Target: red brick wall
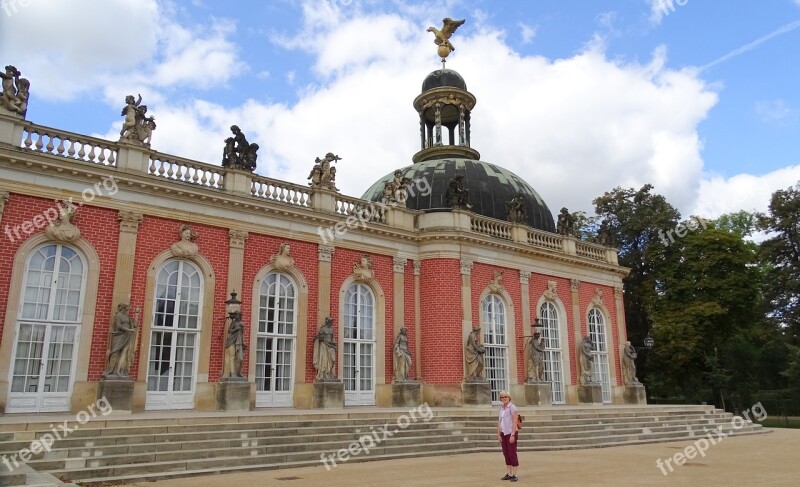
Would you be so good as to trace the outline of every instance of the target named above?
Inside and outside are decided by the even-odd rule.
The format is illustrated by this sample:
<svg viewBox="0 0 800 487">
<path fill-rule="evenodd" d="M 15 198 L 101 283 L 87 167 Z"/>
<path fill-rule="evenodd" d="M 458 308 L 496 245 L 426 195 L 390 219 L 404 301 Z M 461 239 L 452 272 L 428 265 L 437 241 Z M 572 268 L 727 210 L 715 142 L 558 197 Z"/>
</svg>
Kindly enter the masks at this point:
<svg viewBox="0 0 800 487">
<path fill-rule="evenodd" d="M 209 261 L 213 269 L 215 280 L 213 292 L 212 333 L 209 369 L 209 382 L 216 382 L 221 375 L 224 341 L 223 337 L 227 306 L 223 303 L 230 297 L 227 293 L 227 282 L 229 251 L 228 229 L 193 223 L 189 223 L 195 233 L 199 236 L 196 242 L 200 254 Z M 142 307 L 146 299 L 152 300 L 154 296 L 146 296 L 147 273 L 155 257 L 179 240 L 179 228 L 184 222 L 145 215 L 139 227 L 131 296 L 132 307 Z M 150 351 L 139 348 L 131 370 L 131 376 L 135 377 L 138 372 L 139 358 L 146 361 Z M 140 316 L 140 321 L 152 323 L 153 316 Z M 205 284 L 210 276 L 204 276 Z M 206 353 L 198 348 L 197 353 Z M 204 316 L 203 321 L 209 318 Z"/>
<path fill-rule="evenodd" d="M 378 327 L 383 319 L 385 326 L 385 339 L 383 344 L 379 343 L 375 346 L 383 346 L 385 351 L 384 356 L 385 375 L 386 383 L 390 383 L 393 378 L 392 372 L 393 368 L 392 344 L 394 335 L 393 268 L 393 257 L 375 254 L 369 254 L 372 260 L 372 266 L 377 280 L 384 294 L 385 300 L 385 316 L 375 316 Z M 353 274 L 353 265 L 361 261 L 362 252 L 346 249 L 337 248 L 334 252 L 332 260 L 331 315 L 335 320 L 334 330 L 338 337 L 338 319 L 340 306 L 339 293 L 345 280 Z M 378 298 L 376 294 L 375 312 L 378 312 Z M 309 363 L 314 358 L 309 355 Z"/>
<path fill-rule="evenodd" d="M 517 375 L 517 384 L 525 381 L 525 362 L 523 358 L 524 342 L 523 343 L 524 327 L 522 321 L 521 296 L 521 289 L 518 270 L 488 265 L 480 263 L 474 263 L 471 273 L 472 316 L 473 326 L 483 326 L 482 319 L 483 308 L 480 299 L 481 294 L 492 280 L 496 271 L 504 272 L 501 283 L 511 297 L 515 323 L 508 322 L 511 310 L 505 309 L 507 332 L 507 339 L 516 342 L 517 358 L 517 370 L 509 373 Z M 485 329 L 481 329 L 481 334 L 485 333 Z"/>
<path fill-rule="evenodd" d="M 291 247 L 290 255 L 294 260 L 294 264 L 297 269 L 304 277 L 308 286 L 307 323 L 298 323 L 299 327 L 307 326 L 307 338 L 306 343 L 296 343 L 296 349 L 298 353 L 305 348 L 306 355 L 309 359 L 304 370 L 295 372 L 297 381 L 311 382 L 315 375 L 312 363 L 313 357 L 313 338 L 316 334 L 318 326 L 317 308 L 318 304 L 318 252 L 315 244 L 266 235 L 250 233 L 245 245 L 245 251 L 243 277 L 243 287 L 240 298 L 245 319 L 250 320 L 252 307 L 258 304 L 256 297 L 260 291 L 258 288 L 253 289 L 253 281 L 260 270 L 268 264 L 271 256 L 278 253 L 281 244 L 285 242 L 289 243 Z M 245 330 L 245 343 L 251 343 L 249 338 L 257 332 L 257 323 L 247 323 Z M 297 288 L 298 310 L 300 305 L 299 299 L 300 283 L 296 282 Z M 245 358 L 244 370 L 248 370 L 249 352 Z"/>
<path fill-rule="evenodd" d="M 610 368 L 616 370 L 617 382 L 610 385 L 621 385 L 621 367 L 618 353 L 619 335 L 616 323 L 617 311 L 612 287 L 582 282 L 580 286 L 581 331 L 583 336 L 588 335 L 588 312 L 591 302 L 595 295 L 595 291 L 598 287 L 602 290 L 604 304 L 608 311 L 608 316 L 603 312 L 607 334 L 606 338 L 609 351 L 608 359 Z"/>
<path fill-rule="evenodd" d="M 579 372 L 575 347 L 576 339 L 574 335 L 573 326 L 575 319 L 571 297 L 571 283 L 569 279 L 550 276 L 539 274 L 531 274 L 529 285 L 531 315 L 531 319 L 538 317 L 539 311 L 537 304 L 541 297 L 548 288 L 548 281 L 557 281 L 556 293 L 563 304 L 566 312 L 566 317 L 558 317 L 562 320 L 566 319 L 566 325 L 567 335 L 562 337 L 561 347 L 568 352 L 562 356 L 563 366 L 566 367 L 568 359 L 571 369 L 571 384 L 577 384 Z M 529 329 L 527 334 L 531 334 Z"/>
<path fill-rule="evenodd" d="M 459 383 L 463 380 L 464 368 L 462 329 L 462 311 L 460 262 L 456 259 L 430 259 L 421 261 L 421 352 L 422 380 L 429 384 L 446 384 Z"/>
<path fill-rule="evenodd" d="M 116 211 L 86 205 L 77 211 L 74 222 L 81 232 L 81 236 L 91 243 L 98 255 L 100 268 L 97 300 L 95 306 L 95 320 L 93 331 L 89 369 L 89 380 L 97 380 L 105 367 L 109 328 L 112 315 L 112 299 L 119 227 Z M 25 222 L 31 222 L 36 215 L 41 215 L 47 210 L 55 207 L 55 203 L 51 200 L 16 194 L 13 194 L 5 206 L 1 222 L 3 229 L 0 246 L 0 290 L 0 295 L 5 299 L 0 299 L 0 337 L 4 325 L 7 306 L 7 299 L 14 258 L 21 244 L 32 236 L 44 232 L 44 226 L 40 229 L 35 229 L 30 235 L 26 235 L 20 226 Z M 18 225 L 20 238 L 17 238 L 14 228 Z M 6 232 L 6 227 L 11 234 L 11 239 Z"/>
</svg>

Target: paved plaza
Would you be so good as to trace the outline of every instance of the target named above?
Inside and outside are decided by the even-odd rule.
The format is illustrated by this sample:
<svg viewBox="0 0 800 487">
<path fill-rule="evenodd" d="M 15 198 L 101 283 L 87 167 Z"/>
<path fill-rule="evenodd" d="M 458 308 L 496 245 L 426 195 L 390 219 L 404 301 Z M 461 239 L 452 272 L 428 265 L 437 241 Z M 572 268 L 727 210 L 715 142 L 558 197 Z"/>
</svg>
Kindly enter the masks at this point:
<svg viewBox="0 0 800 487">
<path fill-rule="evenodd" d="M 698 456 L 681 466 L 673 466 L 674 471 L 663 474 L 656 463 L 659 458 L 665 460 L 695 444 L 690 441 L 567 451 L 525 452 L 520 453 L 519 485 L 555 486 L 621 486 L 630 487 L 667 485 L 672 486 L 797 486 L 800 482 L 800 430 L 775 429 L 766 434 L 727 438 L 715 445 L 709 445 L 704 457 Z M 363 485 L 387 487 L 418 487 L 485 486 L 508 485 L 499 479 L 505 472 L 499 446 L 498 452 L 345 464 L 326 472 L 325 466 L 200 477 L 130 484 L 139 487 L 227 487 L 231 486 L 320 487 Z"/>
</svg>

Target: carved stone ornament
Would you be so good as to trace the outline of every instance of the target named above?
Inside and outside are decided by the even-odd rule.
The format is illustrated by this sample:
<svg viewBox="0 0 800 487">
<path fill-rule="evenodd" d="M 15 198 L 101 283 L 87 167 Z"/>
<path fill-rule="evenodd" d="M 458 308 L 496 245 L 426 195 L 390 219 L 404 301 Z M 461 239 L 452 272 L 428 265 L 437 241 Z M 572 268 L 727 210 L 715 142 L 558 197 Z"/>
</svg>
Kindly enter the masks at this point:
<svg viewBox="0 0 800 487">
<path fill-rule="evenodd" d="M 593 305 L 599 306 L 603 306 L 604 304 L 603 294 L 602 289 L 596 287 L 595 292 L 595 293 L 591 301 Z"/>
<path fill-rule="evenodd" d="M 21 78 L 21 72 L 12 65 L 7 65 L 4 72 L 0 72 L 0 79 L 2 79 L 2 92 L 0 92 L 0 108 L 4 109 L 14 114 L 24 117 L 27 111 L 30 85 L 29 79 Z"/>
<path fill-rule="evenodd" d="M 368 281 L 374 279 L 375 275 L 374 271 L 372 268 L 372 261 L 370 255 L 364 254 L 361 258 L 360 262 L 353 264 L 353 273 L 355 280 L 359 282 L 363 282 Z"/>
<path fill-rule="evenodd" d="M 580 285 L 580 280 L 578 279 L 571 279 L 571 289 L 574 293 L 575 292 L 579 291 Z"/>
<path fill-rule="evenodd" d="M 0 217 L 2 216 L 5 204 L 10 198 L 10 194 L 7 192 L 0 192 Z"/>
<path fill-rule="evenodd" d="M 488 284 L 488 288 L 491 293 L 498 294 L 502 293 L 504 291 L 504 287 L 502 283 L 503 273 L 502 271 L 496 271 L 492 279 Z"/>
<path fill-rule="evenodd" d="M 246 231 L 235 229 L 229 229 L 229 248 L 244 249 L 245 242 L 248 237 L 249 233 Z"/>
<path fill-rule="evenodd" d="M 271 256 L 270 263 L 275 269 L 282 272 L 286 272 L 294 266 L 294 261 L 290 255 L 290 244 L 285 242 L 280 245 L 279 252 Z"/>
<path fill-rule="evenodd" d="M 545 298 L 552 301 L 557 301 L 558 297 L 556 290 L 557 286 L 557 281 L 548 281 L 548 289 L 543 293 Z"/>
<path fill-rule="evenodd" d="M 460 264 L 460 273 L 463 275 L 471 275 L 471 270 L 473 266 L 473 262 L 470 260 L 461 259 Z"/>
<path fill-rule="evenodd" d="M 120 141 L 131 142 L 149 147 L 153 131 L 156 127 L 154 116 L 146 117 L 147 105 L 141 105 L 142 97 L 138 94 L 138 100 L 132 95 L 126 97 L 126 105 L 122 108 L 121 116 L 125 117 L 120 133 Z"/>
<path fill-rule="evenodd" d="M 614 290 L 614 295 L 616 299 L 622 299 L 623 297 L 623 288 L 621 287 L 615 287 Z"/>
<path fill-rule="evenodd" d="M 199 250 L 197 244 L 194 242 L 197 240 L 198 236 L 189 225 L 185 224 L 180 227 L 179 232 L 180 240 L 171 245 L 171 253 L 176 257 L 184 258 L 196 256 Z"/>
<path fill-rule="evenodd" d="M 397 256 L 393 257 L 393 262 L 394 272 L 397 273 L 404 273 L 407 259 L 404 257 Z"/>
<path fill-rule="evenodd" d="M 332 260 L 332 256 L 335 250 L 333 246 L 320 245 L 318 248 L 318 261 L 331 262 Z"/>
<path fill-rule="evenodd" d="M 243 170 L 253 172 L 257 166 L 257 151 L 259 148 L 258 144 L 248 142 L 244 134 L 236 124 L 230 127 L 233 136 L 225 139 L 225 144 L 221 166 L 227 168 Z"/>
<path fill-rule="evenodd" d="M 529 285 L 530 280 L 531 272 L 526 270 L 521 270 L 520 273 L 520 284 L 523 285 Z"/>
<path fill-rule="evenodd" d="M 307 179 L 311 182 L 308 183 L 312 189 L 323 189 L 333 191 L 339 191 L 335 185 L 336 169 L 332 164 L 343 159 L 329 151 L 323 158 L 315 157 L 315 163 Z"/>
<path fill-rule="evenodd" d="M 143 219 L 143 215 L 140 213 L 129 211 L 124 211 L 120 210 L 118 214 L 118 219 L 120 223 L 120 232 L 125 233 L 130 233 L 137 234 L 139 225 Z"/>
<path fill-rule="evenodd" d="M 47 237 L 53 240 L 67 242 L 74 242 L 80 238 L 80 231 L 74 223 L 74 218 L 77 211 L 76 207 L 67 202 L 60 202 L 56 201 L 59 207 L 61 216 L 45 229 L 45 233 Z"/>
<path fill-rule="evenodd" d="M 413 263 L 414 274 L 415 276 L 419 276 L 421 273 L 421 262 L 418 260 L 414 260 Z"/>
</svg>

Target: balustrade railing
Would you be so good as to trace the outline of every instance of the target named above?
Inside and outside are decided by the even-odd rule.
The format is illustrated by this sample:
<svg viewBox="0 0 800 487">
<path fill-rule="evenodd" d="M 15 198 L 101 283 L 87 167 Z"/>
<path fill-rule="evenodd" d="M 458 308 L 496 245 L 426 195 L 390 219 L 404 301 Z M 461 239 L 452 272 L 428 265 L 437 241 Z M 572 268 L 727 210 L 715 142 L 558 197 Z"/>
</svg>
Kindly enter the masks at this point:
<svg viewBox="0 0 800 487">
<path fill-rule="evenodd" d="M 148 169 L 148 174 L 169 179 L 212 188 L 223 189 L 224 173 L 224 169 L 219 166 L 212 165 L 178 157 L 155 152 L 150 155 L 150 163 Z"/>
<path fill-rule="evenodd" d="M 252 180 L 251 195 L 255 197 L 260 198 L 293 206 L 306 207 L 311 206 L 309 201 L 311 191 L 308 187 L 255 175 L 253 175 Z"/>
<path fill-rule="evenodd" d="M 538 230 L 530 229 L 527 236 L 527 243 L 532 246 L 550 249 L 553 250 L 563 251 L 563 237 L 557 234 L 555 234 Z"/>
<path fill-rule="evenodd" d="M 355 216 L 361 220 L 371 222 L 386 223 L 386 212 L 387 208 L 383 205 L 376 202 L 346 196 L 338 194 L 335 197 L 335 212 L 340 215 L 345 216 Z"/>
<path fill-rule="evenodd" d="M 33 150 L 49 154 L 106 166 L 115 166 L 118 155 L 118 145 L 113 142 L 38 125 L 28 124 L 23 129 L 23 135 L 22 148 Z"/>
<path fill-rule="evenodd" d="M 475 232 L 491 236 L 508 240 L 512 238 L 511 232 L 512 224 L 493 219 L 472 215 L 470 219 L 471 230 Z"/>
<path fill-rule="evenodd" d="M 576 244 L 576 255 L 596 260 L 605 262 L 607 260 L 605 247 L 594 244 L 583 242 L 578 241 Z"/>
</svg>

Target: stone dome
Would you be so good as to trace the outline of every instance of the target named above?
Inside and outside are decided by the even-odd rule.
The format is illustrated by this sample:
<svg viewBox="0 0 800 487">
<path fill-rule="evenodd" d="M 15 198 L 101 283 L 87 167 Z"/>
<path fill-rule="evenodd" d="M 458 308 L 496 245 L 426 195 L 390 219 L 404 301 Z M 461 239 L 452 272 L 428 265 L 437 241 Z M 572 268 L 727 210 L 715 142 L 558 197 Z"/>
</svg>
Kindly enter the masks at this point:
<svg viewBox="0 0 800 487">
<path fill-rule="evenodd" d="M 422 86 L 422 91 L 423 93 L 432 89 L 443 87 L 455 87 L 467 91 L 466 83 L 463 77 L 456 71 L 448 69 L 439 69 L 430 73 L 424 80 Z"/>
<path fill-rule="evenodd" d="M 499 166 L 490 163 L 468 159 L 454 158 L 444 158 L 422 161 L 401 169 L 403 176 L 421 182 L 412 184 L 406 204 L 407 208 L 417 210 L 449 210 L 445 197 L 450 181 L 458 174 L 464 175 L 463 186 L 469 190 L 469 202 L 474 213 L 501 220 L 507 220 L 506 202 L 521 193 L 525 198 L 525 207 L 528 225 L 533 228 L 555 233 L 554 219 L 551 212 L 544 201 L 530 185 L 517 175 Z M 362 199 L 380 202 L 385 184 L 393 179 L 394 174 L 390 173 L 377 181 L 363 194 Z M 431 189 L 428 195 L 421 194 L 428 184 Z"/>
</svg>

